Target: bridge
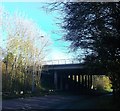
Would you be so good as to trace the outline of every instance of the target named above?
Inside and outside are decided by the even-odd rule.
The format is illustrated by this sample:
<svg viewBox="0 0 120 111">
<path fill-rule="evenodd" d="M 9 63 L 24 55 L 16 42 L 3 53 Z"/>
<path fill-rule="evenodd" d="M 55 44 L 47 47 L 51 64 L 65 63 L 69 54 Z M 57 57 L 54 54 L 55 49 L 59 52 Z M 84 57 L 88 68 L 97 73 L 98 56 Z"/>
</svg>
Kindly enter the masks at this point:
<svg viewBox="0 0 120 111">
<path fill-rule="evenodd" d="M 42 77 L 43 81 L 47 81 L 48 82 L 47 86 L 48 85 L 52 86 L 50 87 L 57 90 L 81 90 L 85 89 L 89 90 L 93 88 L 93 75 L 104 75 L 103 73 L 99 73 L 101 72 L 97 69 L 93 69 L 95 70 L 91 73 L 91 72 L 86 64 L 85 65 L 83 60 L 79 61 L 75 59 L 63 59 L 61 60 L 57 60 L 45 61 L 44 64 L 42 75 Z"/>
</svg>

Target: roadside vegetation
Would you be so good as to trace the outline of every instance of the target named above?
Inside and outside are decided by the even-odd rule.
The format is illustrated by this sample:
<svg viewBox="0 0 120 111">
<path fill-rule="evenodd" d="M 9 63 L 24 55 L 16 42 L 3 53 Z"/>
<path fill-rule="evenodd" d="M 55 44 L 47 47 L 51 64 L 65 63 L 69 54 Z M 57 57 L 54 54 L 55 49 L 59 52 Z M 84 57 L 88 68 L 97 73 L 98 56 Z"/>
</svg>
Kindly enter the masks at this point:
<svg viewBox="0 0 120 111">
<path fill-rule="evenodd" d="M 31 95 L 31 93 L 38 92 L 42 90 L 41 81 L 41 74 L 43 63 L 44 60 L 47 54 L 48 47 L 50 42 L 49 43 L 49 39 L 46 33 L 41 30 L 34 22 L 26 17 L 26 15 L 19 12 L 17 12 L 12 15 L 10 14 L 2 8 L 0 8 L 0 17 L 2 17 L 2 22 L 0 24 L 0 29 L 2 33 L 2 38 L 4 39 L 3 43 L 4 43 L 2 48 L 1 46 L 2 55 L 0 55 L 0 58 L 2 62 L 2 92 L 3 98 L 11 96 L 11 97 L 16 96 L 14 97 L 28 94 Z"/>
</svg>

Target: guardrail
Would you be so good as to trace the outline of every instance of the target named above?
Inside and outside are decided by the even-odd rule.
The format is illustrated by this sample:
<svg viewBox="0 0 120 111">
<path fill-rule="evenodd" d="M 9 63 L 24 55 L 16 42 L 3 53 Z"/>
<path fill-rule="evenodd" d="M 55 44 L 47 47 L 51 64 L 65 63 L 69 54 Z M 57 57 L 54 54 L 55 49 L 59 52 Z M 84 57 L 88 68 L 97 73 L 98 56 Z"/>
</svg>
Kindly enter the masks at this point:
<svg viewBox="0 0 120 111">
<path fill-rule="evenodd" d="M 43 64 L 46 65 L 51 65 L 64 64 L 76 64 L 84 62 L 82 61 L 84 60 L 72 59 L 61 59 L 57 60 L 51 60 L 43 61 Z"/>
</svg>

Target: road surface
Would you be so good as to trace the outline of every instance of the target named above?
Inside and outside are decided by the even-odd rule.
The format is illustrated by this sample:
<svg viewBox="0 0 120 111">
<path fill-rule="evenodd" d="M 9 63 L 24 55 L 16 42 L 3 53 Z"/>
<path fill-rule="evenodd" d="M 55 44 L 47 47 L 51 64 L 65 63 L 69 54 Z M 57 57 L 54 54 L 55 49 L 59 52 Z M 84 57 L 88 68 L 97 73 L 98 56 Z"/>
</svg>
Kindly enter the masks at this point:
<svg viewBox="0 0 120 111">
<path fill-rule="evenodd" d="M 45 95 L 47 96 L 37 97 L 22 98 L 9 100 L 4 100 L 2 101 L 2 105 L 3 111 L 6 110 L 6 111 L 11 110 L 17 110 L 15 111 L 22 110 L 26 110 L 49 109 L 57 110 L 58 109 L 109 109 L 113 108 L 111 109 L 117 108 L 114 104 L 110 105 L 111 103 L 111 101 L 109 101 L 110 95 L 98 96 L 94 97 L 82 95 L 81 96 L 79 95 Z"/>
</svg>

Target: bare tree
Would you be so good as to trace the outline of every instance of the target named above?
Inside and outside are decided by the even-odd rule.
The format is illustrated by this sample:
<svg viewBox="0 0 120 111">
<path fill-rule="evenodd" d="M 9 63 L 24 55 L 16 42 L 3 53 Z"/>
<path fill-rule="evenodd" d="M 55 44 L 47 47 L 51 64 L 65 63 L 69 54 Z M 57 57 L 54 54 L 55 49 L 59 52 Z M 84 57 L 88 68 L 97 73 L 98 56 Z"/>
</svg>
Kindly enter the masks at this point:
<svg viewBox="0 0 120 111">
<path fill-rule="evenodd" d="M 26 83 L 28 77 L 33 77 L 28 79 L 32 81 L 28 81 L 32 86 L 32 91 L 34 91 L 34 85 L 38 83 L 38 81 L 40 81 L 40 73 L 42 69 L 43 63 L 49 44 L 49 40 L 47 34 L 40 29 L 33 21 L 29 19 L 24 15 L 19 13 L 16 13 L 12 16 L 8 14 L 5 16 L 7 16 L 4 22 L 4 28 L 7 38 L 7 44 L 6 49 L 8 53 L 12 53 L 14 58 L 11 65 L 11 70 L 8 71 L 8 59 L 10 59 L 7 55 L 6 73 L 10 73 L 12 78 L 11 80 L 14 85 L 15 88 L 17 86 L 15 86 L 16 84 L 12 81 L 16 80 L 14 81 L 18 80 L 23 82 L 23 84 Z M 28 69 L 33 71 L 32 72 L 31 74 L 29 70 L 28 72 Z M 35 79 L 36 78 L 38 79 L 36 82 Z M 29 71 L 29 75 L 28 73 Z M 33 69 L 30 69 L 31 68 Z M 31 75 L 33 76 L 30 76 Z"/>
</svg>

